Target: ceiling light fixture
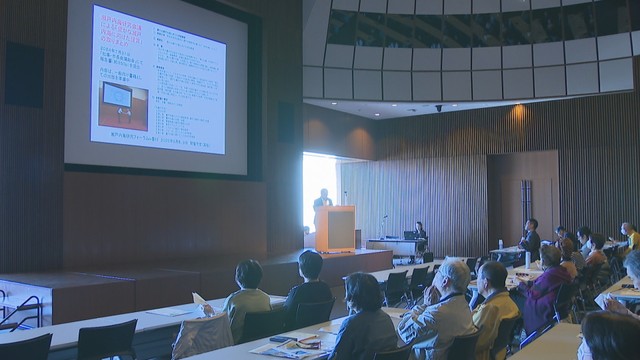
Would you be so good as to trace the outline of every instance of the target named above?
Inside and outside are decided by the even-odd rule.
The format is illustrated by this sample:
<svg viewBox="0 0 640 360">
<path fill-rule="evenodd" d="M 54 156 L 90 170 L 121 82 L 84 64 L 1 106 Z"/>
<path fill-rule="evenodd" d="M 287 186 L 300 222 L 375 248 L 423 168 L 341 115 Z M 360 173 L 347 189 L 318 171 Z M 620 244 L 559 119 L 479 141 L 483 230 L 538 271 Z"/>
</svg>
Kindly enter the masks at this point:
<svg viewBox="0 0 640 360">
<path fill-rule="evenodd" d="M 390 106 L 394 107 L 397 107 L 397 104 L 393 104 Z"/>
<path fill-rule="evenodd" d="M 374 115 L 377 117 L 378 116 L 380 116 L 380 113 L 375 113 Z"/>
<path fill-rule="evenodd" d="M 331 105 L 337 105 L 337 102 L 331 102 Z"/>
</svg>

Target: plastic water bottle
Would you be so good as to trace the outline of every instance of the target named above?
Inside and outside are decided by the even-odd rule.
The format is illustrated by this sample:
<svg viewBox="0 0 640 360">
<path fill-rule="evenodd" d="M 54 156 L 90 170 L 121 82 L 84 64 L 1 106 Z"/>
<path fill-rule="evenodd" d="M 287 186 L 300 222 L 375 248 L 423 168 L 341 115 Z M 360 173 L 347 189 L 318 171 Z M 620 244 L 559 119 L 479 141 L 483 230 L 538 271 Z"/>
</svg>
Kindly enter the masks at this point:
<svg viewBox="0 0 640 360">
<path fill-rule="evenodd" d="M 531 261 L 531 253 L 527 251 L 525 254 L 525 267 L 526 269 L 530 269 Z"/>
<path fill-rule="evenodd" d="M 498 247 L 501 251 L 503 248 L 503 240 L 501 239 L 499 239 L 498 243 Z"/>
</svg>

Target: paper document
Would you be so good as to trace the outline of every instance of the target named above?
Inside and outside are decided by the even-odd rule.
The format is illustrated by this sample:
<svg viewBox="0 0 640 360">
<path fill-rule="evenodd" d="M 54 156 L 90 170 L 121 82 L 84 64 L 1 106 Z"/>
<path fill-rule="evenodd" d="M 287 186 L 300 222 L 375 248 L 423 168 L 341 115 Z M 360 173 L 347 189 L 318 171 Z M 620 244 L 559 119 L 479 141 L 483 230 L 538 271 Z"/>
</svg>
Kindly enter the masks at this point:
<svg viewBox="0 0 640 360">
<path fill-rule="evenodd" d="M 193 300 L 194 303 L 197 304 L 202 305 L 206 305 L 207 303 L 200 295 L 195 292 L 192 292 Z"/>
<path fill-rule="evenodd" d="M 166 316 L 170 316 L 170 317 L 183 315 L 192 312 L 188 310 L 179 309 L 175 308 L 160 308 L 162 309 L 157 309 L 146 311 L 147 313 Z"/>
<path fill-rule="evenodd" d="M 336 335 L 340 332 L 339 331 L 341 324 L 333 324 L 328 326 L 322 327 L 319 330 L 319 331 L 328 333 Z"/>
<path fill-rule="evenodd" d="M 252 353 L 272 356 L 293 359 L 317 359 L 322 357 L 328 355 L 330 351 L 316 348 L 312 348 L 316 346 L 314 346 L 301 343 L 296 341 L 291 340 L 281 344 L 270 343 L 249 351 Z"/>
</svg>

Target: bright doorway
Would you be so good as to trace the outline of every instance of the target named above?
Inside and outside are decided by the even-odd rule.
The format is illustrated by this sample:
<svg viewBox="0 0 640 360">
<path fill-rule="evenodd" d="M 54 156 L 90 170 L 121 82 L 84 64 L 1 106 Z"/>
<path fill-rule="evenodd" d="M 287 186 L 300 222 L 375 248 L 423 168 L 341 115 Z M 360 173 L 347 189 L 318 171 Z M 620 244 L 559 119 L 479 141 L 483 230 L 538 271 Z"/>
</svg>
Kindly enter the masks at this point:
<svg viewBox="0 0 640 360">
<path fill-rule="evenodd" d="M 338 186 L 336 165 L 338 160 L 335 156 L 318 154 L 305 152 L 303 155 L 303 226 L 309 226 L 311 232 L 315 232 L 313 203 L 320 195 L 321 189 L 326 188 L 329 194 L 329 198 L 332 199 L 334 206 L 342 203 L 338 191 Z"/>
</svg>

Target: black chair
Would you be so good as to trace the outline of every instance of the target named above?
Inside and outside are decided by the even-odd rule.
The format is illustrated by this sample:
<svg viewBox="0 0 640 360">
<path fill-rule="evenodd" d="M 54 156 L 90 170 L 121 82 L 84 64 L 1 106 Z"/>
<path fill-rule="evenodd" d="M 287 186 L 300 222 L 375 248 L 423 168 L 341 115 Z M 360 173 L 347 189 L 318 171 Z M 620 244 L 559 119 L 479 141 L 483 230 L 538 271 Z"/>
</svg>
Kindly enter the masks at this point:
<svg viewBox="0 0 640 360">
<path fill-rule="evenodd" d="M 407 293 L 409 299 L 411 303 L 410 305 L 415 305 L 416 299 L 421 296 L 425 288 L 425 284 L 428 274 L 429 266 L 422 268 L 414 268 L 412 274 Z"/>
<path fill-rule="evenodd" d="M 79 330 L 78 341 L 78 360 L 95 360 L 116 357 L 128 357 L 132 359 L 136 358 L 135 352 L 132 346 L 133 339 L 137 322 L 137 319 L 122 323 L 100 327 L 82 328 Z"/>
<path fill-rule="evenodd" d="M 624 268 L 621 258 L 613 256 L 610 261 L 611 275 L 611 283 L 615 283 L 619 281 L 626 276 L 626 269 Z"/>
<path fill-rule="evenodd" d="M 470 272 L 473 277 L 475 277 L 477 276 L 476 271 L 476 264 L 478 260 L 477 258 L 467 258 L 465 262 L 469 268 Z"/>
<path fill-rule="evenodd" d="M 388 351 L 379 352 L 375 352 L 373 360 L 407 360 L 409 357 L 413 346 L 413 342 L 410 343 L 396 349 Z"/>
<path fill-rule="evenodd" d="M 274 310 L 259 312 L 250 312 L 245 314 L 244 326 L 239 344 L 275 335 L 284 332 L 285 328 L 285 310 L 283 307 Z"/>
<path fill-rule="evenodd" d="M 520 344 L 520 350 L 530 343 L 534 341 L 536 339 L 541 336 L 555 326 L 556 322 L 552 321 L 547 324 L 534 331 L 525 338 Z"/>
<path fill-rule="evenodd" d="M 46 360 L 48 357 L 52 334 L 48 333 L 31 339 L 19 341 L 11 343 L 0 344 L 0 359 L 18 359 L 41 360 Z"/>
<path fill-rule="evenodd" d="M 384 287 L 384 306 L 391 307 L 399 305 L 403 300 L 407 300 L 406 297 L 406 292 L 407 288 L 406 277 L 408 270 L 398 273 L 390 273 Z"/>
<path fill-rule="evenodd" d="M 424 282 L 424 286 L 427 287 L 431 286 L 435 277 L 435 268 L 434 270 L 428 273 L 426 277 Z"/>
<path fill-rule="evenodd" d="M 423 255 L 423 263 L 427 263 L 435 261 L 434 260 L 434 256 L 433 252 L 425 252 Z"/>
<path fill-rule="evenodd" d="M 312 303 L 300 303 L 297 308 L 294 328 L 297 329 L 308 326 L 328 321 L 330 317 L 336 298 L 334 298 L 328 301 Z"/>
<path fill-rule="evenodd" d="M 447 358 L 449 360 L 475 360 L 475 350 L 476 346 L 480 333 L 481 329 L 477 329 L 474 333 L 466 335 L 459 336 L 455 338 L 449 350 Z"/>
<path fill-rule="evenodd" d="M 516 324 L 521 317 L 518 314 L 518 316 L 511 318 L 502 319 L 500 322 L 497 336 L 490 350 L 490 358 L 493 360 L 505 360 L 503 359 L 496 359 L 496 354 L 506 348 L 509 353 L 508 348 L 511 344 L 514 336 L 513 332 Z"/>
<path fill-rule="evenodd" d="M 554 319 L 558 322 L 567 318 L 572 311 L 574 307 L 575 303 L 575 294 L 577 293 L 578 285 L 576 282 L 571 284 L 562 284 L 558 290 L 556 296 L 554 303 Z"/>
</svg>

